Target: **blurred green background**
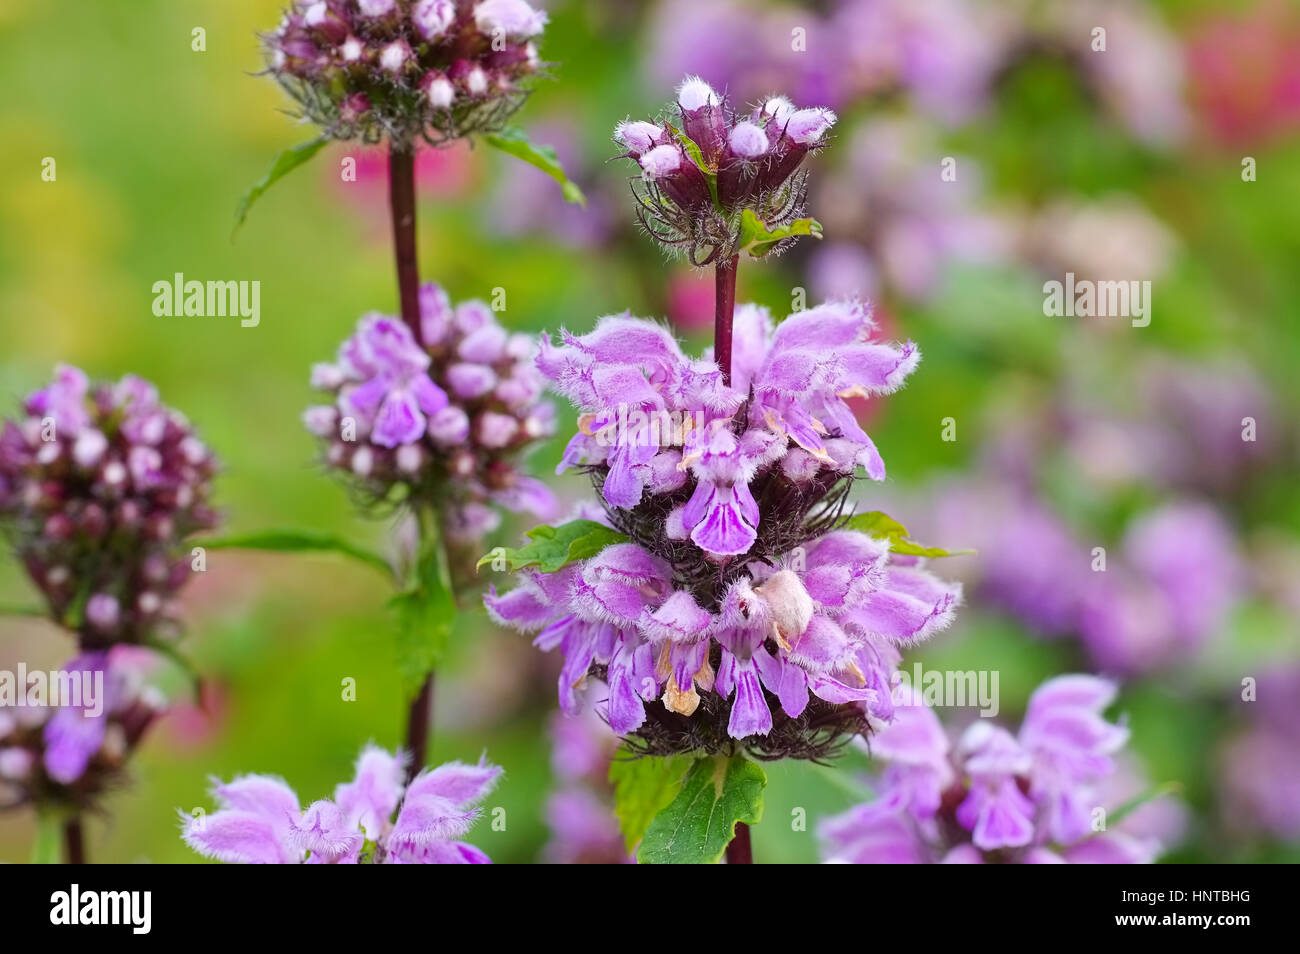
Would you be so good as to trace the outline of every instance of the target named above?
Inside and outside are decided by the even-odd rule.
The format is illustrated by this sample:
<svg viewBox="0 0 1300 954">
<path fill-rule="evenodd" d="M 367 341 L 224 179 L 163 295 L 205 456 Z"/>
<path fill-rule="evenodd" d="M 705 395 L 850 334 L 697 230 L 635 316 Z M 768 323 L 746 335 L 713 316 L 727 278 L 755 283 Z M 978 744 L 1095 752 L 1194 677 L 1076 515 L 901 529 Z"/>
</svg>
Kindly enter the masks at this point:
<svg viewBox="0 0 1300 954">
<path fill-rule="evenodd" d="M 396 310 L 382 162 L 362 157 L 360 182 L 340 182 L 340 161 L 360 151 L 337 144 L 264 196 L 232 242 L 233 207 L 279 150 L 312 137 L 284 113 L 289 100 L 260 70 L 256 32 L 276 24 L 281 0 L 0 0 L 0 276 L 0 393 L 8 410 L 66 360 L 101 378 L 136 372 L 156 382 L 166 403 L 183 410 L 225 463 L 216 494 L 233 532 L 269 527 L 321 527 L 381 546 L 390 527 L 355 515 L 343 489 L 317 469 L 313 440 L 300 424 L 310 364 L 328 359 L 365 310 Z M 1049 389 L 1089 349 L 1118 379 L 1128 372 L 1131 342 L 1181 356 L 1243 356 L 1276 398 L 1280 425 L 1294 434 L 1300 397 L 1300 140 L 1291 131 L 1249 148 L 1260 169 L 1257 183 L 1240 181 L 1241 149 L 1195 138 L 1171 150 L 1148 150 L 1105 119 L 1069 72 L 1046 64 L 1011 77 L 981 120 L 939 130 L 944 148 L 981 163 L 989 195 L 1014 206 L 1055 194 L 1135 196 L 1178 237 L 1172 265 L 1157 286 L 1152 327 L 1101 333 L 1042 316 L 1040 278 L 1015 265 L 952 267 L 940 291 L 920 302 L 886 295 L 892 334 L 917 340 L 926 359 L 906 389 L 877 408 L 870 429 L 890 468 L 886 492 L 970 467 L 989 435 L 980 412 L 1016 388 Z M 329 794 L 367 740 L 395 747 L 404 715 L 383 586 L 364 572 L 329 560 L 220 551 L 187 593 L 187 650 L 213 686 L 207 714 L 189 708 L 166 719 L 138 753 L 129 788 L 111 795 L 88 831 L 91 860 L 189 862 L 196 858 L 179 840 L 177 812 L 210 807 L 208 777 L 260 771 L 283 775 L 306 801 Z M 632 231 L 623 164 L 606 163 L 616 121 L 653 114 L 672 94 L 643 70 L 654 4 L 556 0 L 542 47 L 556 77 L 538 87 L 517 120 L 528 129 L 564 128 L 570 159 L 609 231 L 595 244 L 553 240 L 546 221 L 507 235 L 499 226 L 506 159 L 481 149 L 440 157 L 422 175 L 419 241 L 422 276 L 442 283 L 456 301 L 507 290 L 506 324 L 515 329 L 585 329 L 601 314 L 675 315 L 688 329 L 693 280 Z M 472 596 L 458 627 L 454 661 L 439 681 L 432 762 L 489 754 L 508 774 L 487 805 L 507 810 L 503 832 L 481 822 L 470 838 L 498 861 L 533 861 L 547 835 L 540 807 L 550 776 L 546 721 L 554 705 L 549 663 L 518 637 L 493 631 Z M 1294 615 L 1249 599 L 1231 617 L 1218 654 L 1129 687 L 1122 701 L 1150 779 L 1179 782 L 1194 818 L 1174 859 L 1300 859 L 1300 850 L 1275 839 L 1226 835 L 1216 801 L 1216 745 L 1233 721 L 1232 684 L 1206 689 L 1225 659 L 1295 657 L 1300 640 Z M 929 666 L 1001 670 L 1002 710 L 1012 720 L 1040 679 L 1082 665 L 1068 643 L 1034 640 L 1020 623 L 978 603 L 919 657 Z M 815 861 L 816 837 L 786 823 L 801 806 L 811 820 L 859 801 L 847 773 L 786 763 L 771 768 L 765 821 L 754 833 L 759 860 Z M 188 278 L 261 281 L 261 326 L 241 329 L 236 319 L 155 318 L 151 286 L 179 271 Z M 1245 535 L 1266 530 L 1293 544 L 1300 531 L 1296 470 L 1286 460 L 1230 506 Z M 0 664 L 61 665 L 72 642 L 48 624 L 4 620 Z M 741 296 L 785 314 L 808 261 L 802 254 L 741 269 Z M 1170 0 L 1154 6 L 1177 34 L 1236 7 Z M 31 816 L 0 815 L 0 860 L 24 860 L 31 850 Z M 0 561 L 0 596 L 18 601 L 29 591 L 16 566 Z M 178 702 L 187 699 L 181 675 L 160 663 L 156 678 Z M 532 457 L 536 474 L 549 476 L 563 444 L 557 440 Z M 881 106 L 866 101 L 841 109 L 845 130 Z M 814 175 L 850 160 L 834 146 L 814 162 Z M 565 476 L 555 486 L 574 501 L 587 489 L 581 477 Z M 941 441 L 939 420 L 960 415 L 960 440 Z M 57 182 L 40 180 L 42 158 L 57 160 Z M 193 28 L 206 29 L 206 51 L 191 50 Z M 344 679 L 357 680 L 357 701 L 342 701 Z M 1123 507 L 1096 518 L 1122 527 Z"/>
</svg>

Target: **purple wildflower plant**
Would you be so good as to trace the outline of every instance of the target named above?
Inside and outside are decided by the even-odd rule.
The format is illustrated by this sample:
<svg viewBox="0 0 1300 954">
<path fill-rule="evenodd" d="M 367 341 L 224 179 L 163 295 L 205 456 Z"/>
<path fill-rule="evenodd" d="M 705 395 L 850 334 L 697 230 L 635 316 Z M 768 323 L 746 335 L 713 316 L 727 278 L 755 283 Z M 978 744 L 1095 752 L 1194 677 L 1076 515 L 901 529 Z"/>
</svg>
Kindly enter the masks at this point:
<svg viewBox="0 0 1300 954">
<path fill-rule="evenodd" d="M 1105 720 L 1103 713 L 1115 699 L 1116 687 L 1106 680 L 1087 675 L 1065 675 L 1048 680 L 1032 694 L 1018 734 L 987 720 L 976 720 L 954 741 L 917 691 L 902 688 L 892 724 L 881 726 L 872 738 L 870 754 L 888 764 L 877 784 L 877 797 L 821 824 L 820 835 L 828 860 L 855 863 L 1147 863 L 1161 851 L 1159 842 L 1121 816 L 1106 823 L 1106 811 L 1120 807 L 1102 803 L 1118 767 L 1116 757 L 1129 738 L 1126 727 Z"/>
<path fill-rule="evenodd" d="M 641 174 L 632 184 L 640 225 L 667 249 L 685 252 L 692 264 L 703 267 L 728 260 L 742 250 L 758 256 L 785 251 L 800 235 L 820 235 L 820 225 L 804 217 L 808 177 L 799 169 L 805 158 L 823 147 L 837 116 L 829 108 L 798 108 L 784 96 L 771 96 L 743 114 L 735 110 L 727 98 L 697 76 L 687 76 L 678 88 L 675 112 L 654 121 L 623 121 L 614 130 L 614 139 L 638 166 Z"/>
<path fill-rule="evenodd" d="M 60 706 L 0 705 L 0 810 L 29 805 L 78 811 L 94 808 L 101 794 L 121 785 L 129 756 L 164 709 L 164 702 L 156 690 L 143 685 L 139 669 L 129 654 L 142 651 L 119 646 L 111 650 L 82 653 L 64 666 L 63 671 L 86 681 L 102 678 L 102 694 L 91 704 Z"/>
<path fill-rule="evenodd" d="M 493 529 L 499 519 L 491 504 L 548 519 L 554 515 L 555 500 L 545 484 L 518 471 L 514 460 L 531 444 L 554 433 L 554 408 L 540 399 L 545 383 L 531 361 L 535 346 L 529 335 L 507 333 L 484 302 L 468 301 L 453 307 L 443 289 L 429 282 L 420 288 L 422 347 L 401 319 L 373 313 L 361 318 L 356 332 L 341 345 L 336 362 L 315 365 L 311 383 L 331 396 L 333 403 L 309 407 L 303 416 L 307 428 L 324 442 L 326 465 L 349 475 L 367 498 L 379 502 L 400 494 L 412 502 L 447 504 L 448 531 L 458 538 L 474 539 Z"/>
<path fill-rule="evenodd" d="M 610 728 L 652 755 L 730 752 L 740 745 L 758 758 L 820 757 L 892 710 L 889 687 L 902 648 L 925 639 L 951 622 L 961 589 L 930 575 L 919 558 L 891 553 L 891 542 L 852 529 L 845 502 L 860 466 L 871 479 L 884 479 L 884 464 L 844 399 L 895 391 L 920 360 L 914 345 L 876 343 L 869 307 L 859 302 L 835 302 L 795 314 L 779 325 L 754 305 L 738 308 L 730 384 L 710 357 L 689 359 L 668 332 L 652 322 L 624 316 L 604 317 L 587 336 L 563 335 L 560 346 L 544 339 L 537 366 L 583 413 L 560 467 L 582 467 L 601 491 L 607 524 L 624 540 L 550 574 L 527 569 L 517 589 L 484 597 L 491 616 L 503 624 L 537 634 L 535 645 L 565 656 L 559 683 L 560 707 L 570 715 L 579 709 L 579 691 L 590 677 L 607 683 Z"/>
<path fill-rule="evenodd" d="M 303 808 L 295 792 L 280 777 L 246 774 L 227 783 L 215 782 L 213 792 L 220 808 L 211 814 L 183 815 L 182 838 L 199 854 L 232 864 L 485 864 L 491 861 L 481 850 L 458 839 L 468 833 L 480 812 L 475 806 L 491 792 L 503 770 L 481 761 L 475 766 L 453 761 L 421 772 L 405 785 L 405 760 L 372 745 L 365 748 L 358 759 L 354 780 L 337 786 L 332 799 L 320 799 Z"/>
<path fill-rule="evenodd" d="M 420 140 L 436 145 L 471 134 L 499 132 L 526 97 L 526 82 L 542 69 L 535 44 L 548 18 L 523 0 L 295 0 L 276 30 L 264 38 L 269 72 L 299 104 L 302 117 L 322 127 L 328 137 L 374 143 L 386 139 L 405 148 Z"/>
<path fill-rule="evenodd" d="M 154 387 L 136 376 L 126 376 L 116 383 L 91 383 L 82 370 L 61 364 L 52 383 L 27 397 L 20 420 L 6 420 L 0 430 L 0 522 L 17 556 L 44 597 L 54 620 L 77 632 L 85 649 L 101 649 L 116 643 L 142 643 L 175 631 L 175 597 L 191 576 L 189 536 L 217 526 L 219 517 L 208 501 L 217 461 L 180 413 L 162 404 Z"/>
</svg>

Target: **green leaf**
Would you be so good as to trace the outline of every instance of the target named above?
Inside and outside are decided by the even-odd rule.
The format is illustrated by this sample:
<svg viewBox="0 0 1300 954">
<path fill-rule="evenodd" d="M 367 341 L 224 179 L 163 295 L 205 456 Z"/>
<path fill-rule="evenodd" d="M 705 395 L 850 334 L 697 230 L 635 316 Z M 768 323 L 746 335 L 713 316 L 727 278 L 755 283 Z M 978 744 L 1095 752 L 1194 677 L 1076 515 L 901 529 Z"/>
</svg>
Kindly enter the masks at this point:
<svg viewBox="0 0 1300 954">
<path fill-rule="evenodd" d="M 540 169 L 560 185 L 564 199 L 569 202 L 585 206 L 585 197 L 578 186 L 568 178 L 553 147 L 532 143 L 524 131 L 514 126 L 496 133 L 486 135 L 482 138 L 491 146 Z"/>
<path fill-rule="evenodd" d="M 413 696 L 427 675 L 439 665 L 450 641 L 457 610 L 447 559 L 437 519 L 422 511 L 418 513 L 420 523 L 420 555 L 414 573 L 414 577 L 407 589 L 393 597 L 388 604 L 397 616 L 397 649 L 398 665 L 407 692 Z"/>
<path fill-rule="evenodd" d="M 279 180 L 314 157 L 330 141 L 326 138 L 318 138 L 292 147 L 280 153 L 264 177 L 254 184 L 241 199 L 236 210 L 236 220 L 232 233 L 232 237 L 244 223 L 253 204 Z"/>
<path fill-rule="evenodd" d="M 771 252 L 778 242 L 796 236 L 810 236 L 820 239 L 823 233 L 822 225 L 816 220 L 811 218 L 801 218 L 773 230 L 768 228 L 751 209 L 745 208 L 742 213 L 740 241 L 740 250 L 747 252 L 752 258 L 761 258 Z"/>
<path fill-rule="evenodd" d="M 49 611 L 39 607 L 25 604 L 0 603 L 0 616 L 23 617 L 30 617 L 41 618 L 49 615 Z"/>
<path fill-rule="evenodd" d="M 734 835 L 736 823 L 742 822 L 752 825 L 761 821 L 763 792 L 767 781 L 764 771 L 755 763 L 739 756 L 728 758 L 716 757 L 697 760 L 686 775 L 680 791 L 666 809 L 656 815 L 647 828 L 638 853 L 638 860 L 643 863 L 718 863 Z"/>
<path fill-rule="evenodd" d="M 244 549 L 275 552 L 297 553 L 312 552 L 334 553 L 342 555 L 380 571 L 391 580 L 394 570 L 383 556 L 358 546 L 335 534 L 308 530 L 281 529 L 261 531 L 245 534 L 197 541 L 196 545 L 211 549 Z"/>
<path fill-rule="evenodd" d="M 520 548 L 498 548 L 479 559 L 476 569 L 499 560 L 505 560 L 505 569 L 509 572 L 536 565 L 544 573 L 554 573 L 569 563 L 593 557 L 607 546 L 629 540 L 627 536 L 594 521 L 580 519 L 555 527 L 541 524 L 525 533 L 531 542 Z"/>
<path fill-rule="evenodd" d="M 50 810 L 39 810 L 36 816 L 36 829 L 31 860 L 31 864 L 63 864 L 62 851 L 64 816 L 61 812 Z"/>
<path fill-rule="evenodd" d="M 854 515 L 845 523 L 844 528 L 864 533 L 876 539 L 887 539 L 890 543 L 890 551 L 895 554 L 922 557 L 940 557 L 966 555 L 976 553 L 973 549 L 953 550 L 924 546 L 909 539 L 906 527 L 888 515 L 880 511 L 872 511 L 867 513 Z"/>
<path fill-rule="evenodd" d="M 1177 782 L 1167 782 L 1155 786 L 1133 797 L 1108 815 L 1106 822 L 1107 826 L 1114 826 L 1120 823 L 1133 812 L 1145 804 L 1163 797 L 1181 793 L 1183 787 Z"/>
<path fill-rule="evenodd" d="M 666 757 L 636 757 L 625 750 L 610 764 L 609 779 L 615 789 L 615 809 L 628 853 L 632 852 L 643 837 L 652 820 L 672 802 L 691 763 L 689 758 L 682 756 Z"/>
</svg>

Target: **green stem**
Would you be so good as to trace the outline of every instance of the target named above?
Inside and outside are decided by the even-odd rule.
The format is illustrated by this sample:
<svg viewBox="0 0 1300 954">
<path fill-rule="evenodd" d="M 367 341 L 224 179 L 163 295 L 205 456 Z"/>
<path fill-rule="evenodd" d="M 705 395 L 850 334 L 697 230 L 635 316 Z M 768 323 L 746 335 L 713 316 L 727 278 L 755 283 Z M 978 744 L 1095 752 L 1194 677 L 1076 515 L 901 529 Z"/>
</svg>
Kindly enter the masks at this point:
<svg viewBox="0 0 1300 954">
<path fill-rule="evenodd" d="M 412 781 L 426 763 L 433 729 L 433 708 L 435 673 L 431 669 L 408 708 L 405 748 L 410 758 L 407 771 L 407 782 Z M 418 505 L 413 508 L 418 528 L 418 551 L 417 575 L 426 558 L 434 559 L 439 583 L 449 593 L 453 593 L 445 536 L 442 530 L 444 521 L 437 507 L 432 505 Z"/>
</svg>

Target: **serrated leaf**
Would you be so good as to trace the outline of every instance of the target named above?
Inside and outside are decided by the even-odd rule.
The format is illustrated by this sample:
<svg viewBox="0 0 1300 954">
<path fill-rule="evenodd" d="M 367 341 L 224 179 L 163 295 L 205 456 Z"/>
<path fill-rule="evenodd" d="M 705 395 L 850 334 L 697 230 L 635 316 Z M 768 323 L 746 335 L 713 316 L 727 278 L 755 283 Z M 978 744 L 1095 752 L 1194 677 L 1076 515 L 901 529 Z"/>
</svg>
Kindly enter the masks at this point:
<svg viewBox="0 0 1300 954">
<path fill-rule="evenodd" d="M 890 551 L 895 554 L 930 558 L 951 556 L 968 555 L 977 552 L 971 549 L 949 550 L 938 547 L 925 546 L 909 539 L 907 528 L 890 516 L 880 511 L 873 511 L 855 515 L 845 523 L 844 528 L 864 533 L 876 539 L 887 539 L 890 543 Z"/>
<path fill-rule="evenodd" d="M 475 568 L 501 560 L 506 562 L 505 570 L 512 572 L 534 565 L 543 573 L 553 573 L 572 562 L 593 557 L 609 545 L 627 541 L 627 536 L 592 520 L 574 520 L 560 526 L 541 525 L 527 531 L 526 535 L 531 542 L 520 548 L 498 548 L 482 557 Z"/>
<path fill-rule="evenodd" d="M 630 854 L 642 839 L 651 821 L 674 800 L 692 760 L 683 756 L 666 757 L 635 757 L 623 750 L 610 766 L 609 781 L 613 784 L 615 793 L 615 810 L 625 842 L 626 849 Z"/>
<path fill-rule="evenodd" d="M 779 242 L 792 237 L 801 236 L 810 236 L 820 239 L 823 233 L 822 225 L 816 220 L 811 218 L 801 218 L 775 229 L 769 229 L 763 221 L 759 219 L 752 209 L 745 208 L 742 213 L 739 248 L 754 258 L 761 258 L 770 253 Z"/>
<path fill-rule="evenodd" d="M 585 197 L 579 187 L 568 178 L 553 147 L 532 143 L 524 131 L 514 126 L 497 133 L 488 134 L 482 137 L 490 146 L 532 165 L 548 175 L 560 185 L 565 200 L 586 207 Z"/>
<path fill-rule="evenodd" d="M 714 757 L 697 760 L 686 775 L 680 791 L 669 805 L 655 816 L 647 828 L 638 851 L 638 861 L 642 863 L 692 863 L 696 864 L 717 863 L 722 857 L 739 821 L 752 825 L 761 821 L 766 775 L 759 765 L 740 756 L 730 758 Z"/>
<path fill-rule="evenodd" d="M 415 568 L 413 579 L 407 589 L 390 599 L 389 607 L 397 616 L 397 658 L 405 689 L 412 695 L 418 690 L 425 677 L 439 665 L 450 641 L 457 609 L 445 552 L 440 537 L 440 529 L 434 520 L 421 520 L 421 552 Z"/>
<path fill-rule="evenodd" d="M 285 176 L 314 157 L 330 141 L 326 138 L 318 138 L 292 147 L 280 153 L 276 158 L 265 176 L 252 186 L 241 199 L 236 210 L 236 220 L 232 233 L 232 237 L 244 223 L 253 204 L 277 182 Z"/>
<path fill-rule="evenodd" d="M 196 541 L 195 545 L 211 549 L 245 549 L 272 552 L 299 553 L 333 553 L 344 556 L 380 571 L 391 580 L 393 575 L 392 567 L 383 556 L 356 545 L 338 535 L 320 531 L 289 529 L 275 529 Z"/>
</svg>

